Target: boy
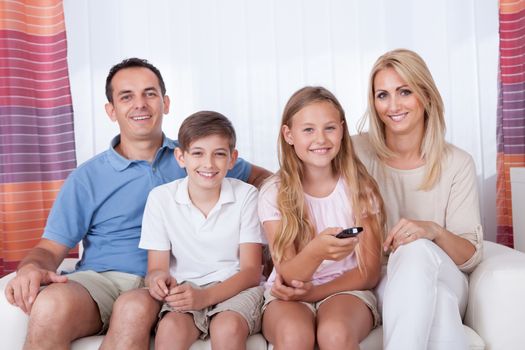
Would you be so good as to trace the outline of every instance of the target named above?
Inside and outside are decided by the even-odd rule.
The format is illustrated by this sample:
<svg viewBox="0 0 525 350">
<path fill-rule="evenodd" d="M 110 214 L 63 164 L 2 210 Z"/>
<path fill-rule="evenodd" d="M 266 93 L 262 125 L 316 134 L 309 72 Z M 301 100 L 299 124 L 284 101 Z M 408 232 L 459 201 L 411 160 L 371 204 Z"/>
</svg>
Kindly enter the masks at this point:
<svg viewBox="0 0 525 350">
<path fill-rule="evenodd" d="M 193 114 L 182 123 L 178 136 L 179 145 L 174 152 L 180 166 L 186 169 L 187 177 L 155 188 L 149 195 L 145 210 L 139 247 L 148 250 L 148 271 L 145 282 L 152 297 L 163 302 L 155 342 L 155 349 L 188 349 L 196 339 L 211 337 L 212 348 L 245 348 L 247 336 L 259 331 L 263 289 L 259 285 L 261 277 L 262 237 L 257 216 L 257 192 L 254 187 L 241 181 L 225 177 L 228 170 L 232 168 L 237 158 L 235 131 L 229 120 L 219 113 L 204 111 Z"/>
</svg>

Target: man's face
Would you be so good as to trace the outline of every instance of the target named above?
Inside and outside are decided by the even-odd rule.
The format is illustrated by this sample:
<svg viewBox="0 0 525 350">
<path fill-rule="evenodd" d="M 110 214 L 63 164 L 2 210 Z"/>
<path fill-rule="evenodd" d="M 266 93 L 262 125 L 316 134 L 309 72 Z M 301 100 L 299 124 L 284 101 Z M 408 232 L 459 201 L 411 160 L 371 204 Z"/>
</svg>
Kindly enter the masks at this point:
<svg viewBox="0 0 525 350">
<path fill-rule="evenodd" d="M 163 115 L 168 113 L 169 109 L 169 98 L 166 96 L 162 96 L 158 78 L 153 72 L 146 68 L 140 67 L 124 68 L 117 72 L 111 81 L 113 102 L 106 104 L 106 111 L 111 120 L 116 121 L 119 125 L 121 136 L 121 142 L 147 141 L 156 139 L 162 136 L 162 121 Z"/>
</svg>

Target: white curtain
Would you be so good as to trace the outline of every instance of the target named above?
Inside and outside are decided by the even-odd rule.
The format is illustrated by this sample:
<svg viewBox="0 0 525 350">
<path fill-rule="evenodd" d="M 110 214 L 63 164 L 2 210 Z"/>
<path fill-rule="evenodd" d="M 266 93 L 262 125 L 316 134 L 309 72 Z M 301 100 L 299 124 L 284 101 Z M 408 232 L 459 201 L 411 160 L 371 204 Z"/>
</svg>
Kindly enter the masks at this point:
<svg viewBox="0 0 525 350">
<path fill-rule="evenodd" d="M 110 140 L 119 130 L 104 113 L 104 85 L 108 70 L 114 64 L 127 57 L 147 58 L 162 71 L 172 103 L 171 110 L 164 122 L 164 130 L 169 137 L 176 138 L 178 127 L 185 117 L 198 110 L 208 109 L 221 112 L 232 120 L 238 132 L 238 148 L 243 158 L 271 170 L 277 170 L 276 142 L 282 108 L 292 93 L 304 85 L 322 85 L 334 92 L 345 108 L 352 133 L 365 108 L 368 74 L 375 59 L 389 49 L 404 47 L 417 51 L 428 63 L 445 101 L 448 140 L 471 153 L 475 159 L 479 180 L 483 220 L 487 239 L 495 240 L 496 114 L 497 103 L 498 0 L 327 0 L 264 0 L 64 0 L 68 47 L 68 59 L 74 108 L 77 157 L 79 164 L 107 148 Z"/>
</svg>

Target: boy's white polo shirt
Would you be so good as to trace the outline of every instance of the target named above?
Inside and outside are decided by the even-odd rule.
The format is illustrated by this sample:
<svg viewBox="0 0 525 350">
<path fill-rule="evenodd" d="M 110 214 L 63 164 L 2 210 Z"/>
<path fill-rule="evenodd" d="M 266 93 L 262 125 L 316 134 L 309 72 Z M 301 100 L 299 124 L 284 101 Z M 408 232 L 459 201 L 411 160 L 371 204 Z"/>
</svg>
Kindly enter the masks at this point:
<svg viewBox="0 0 525 350">
<path fill-rule="evenodd" d="M 143 218 L 141 237 L 139 247 L 150 250 L 171 250 L 170 272 L 179 282 L 190 281 L 200 285 L 217 281 L 223 281 L 239 271 L 239 243 L 263 243 L 263 239 L 257 213 L 257 188 L 236 179 L 226 178 L 222 182 L 219 200 L 206 218 L 191 202 L 188 192 L 188 177 L 155 187 L 150 193 L 147 201 Z"/>
</svg>

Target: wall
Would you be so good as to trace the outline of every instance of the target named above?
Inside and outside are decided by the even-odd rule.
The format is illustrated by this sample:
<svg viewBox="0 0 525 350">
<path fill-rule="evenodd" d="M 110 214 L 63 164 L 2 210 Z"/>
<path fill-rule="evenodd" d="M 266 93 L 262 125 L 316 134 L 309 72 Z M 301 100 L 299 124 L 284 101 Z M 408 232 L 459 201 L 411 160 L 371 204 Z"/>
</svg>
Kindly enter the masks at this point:
<svg viewBox="0 0 525 350">
<path fill-rule="evenodd" d="M 376 58 L 389 49 L 404 47 L 417 51 L 427 61 L 445 101 L 448 140 L 471 153 L 475 159 L 480 187 L 483 220 L 487 239 L 495 240 L 496 112 L 497 98 L 498 20 L 498 0 L 450 0 L 378 0 L 370 1 L 348 0 L 319 1 L 281 0 L 256 1 L 240 0 L 149 1 L 129 0 L 64 0 L 68 41 L 68 56 L 75 115 L 75 129 L 78 163 L 82 162 L 108 147 L 109 140 L 119 131 L 104 113 L 104 83 L 109 67 L 124 58 L 134 56 L 146 58 L 159 67 L 164 76 L 173 105 L 164 125 L 166 134 L 174 138 L 179 125 L 185 117 L 197 110 L 210 109 L 222 112 L 232 120 L 239 133 L 238 149 L 244 159 L 276 171 L 277 161 L 275 153 L 280 113 L 289 96 L 303 85 L 323 85 L 335 93 L 346 110 L 352 132 L 364 111 L 368 72 Z"/>
</svg>

